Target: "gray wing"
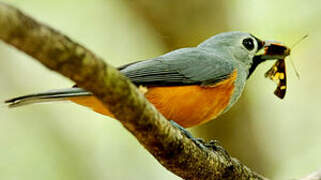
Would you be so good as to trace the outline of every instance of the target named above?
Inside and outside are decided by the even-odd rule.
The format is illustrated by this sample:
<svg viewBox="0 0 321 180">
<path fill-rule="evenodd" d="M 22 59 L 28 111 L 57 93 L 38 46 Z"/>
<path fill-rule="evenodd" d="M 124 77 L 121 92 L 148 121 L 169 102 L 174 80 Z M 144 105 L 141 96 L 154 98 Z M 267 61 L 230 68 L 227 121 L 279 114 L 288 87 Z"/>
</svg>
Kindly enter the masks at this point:
<svg viewBox="0 0 321 180">
<path fill-rule="evenodd" d="M 234 70 L 235 69 L 232 62 L 217 56 L 213 54 L 199 48 L 185 48 L 177 50 L 156 58 L 126 65 L 119 68 L 120 71 L 126 76 L 131 79 L 132 82 L 138 85 L 147 85 L 151 86 L 156 85 L 166 86 L 171 85 L 190 85 L 194 84 L 207 85 L 211 85 L 229 77 Z"/>
<path fill-rule="evenodd" d="M 118 68 L 119 70 L 129 78 L 137 85 L 158 86 L 181 85 L 189 85 L 194 84 L 205 85 L 211 85 L 229 77 L 234 70 L 232 62 L 214 55 L 198 48 L 187 48 L 178 50 L 177 50 L 154 59 L 131 63 Z M 89 96 L 93 94 L 83 89 L 74 86 L 73 88 L 56 90 L 47 92 L 13 98 L 6 101 L 10 107 L 16 107 L 27 104 L 60 100 L 65 100 L 70 97 L 85 96 Z"/>
</svg>

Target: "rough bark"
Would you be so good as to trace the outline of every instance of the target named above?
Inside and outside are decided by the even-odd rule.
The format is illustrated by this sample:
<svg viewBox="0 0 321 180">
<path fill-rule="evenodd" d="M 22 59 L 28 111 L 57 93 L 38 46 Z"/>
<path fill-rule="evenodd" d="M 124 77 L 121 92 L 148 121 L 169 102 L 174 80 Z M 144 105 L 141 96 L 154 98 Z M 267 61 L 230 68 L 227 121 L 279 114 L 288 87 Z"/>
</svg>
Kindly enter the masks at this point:
<svg viewBox="0 0 321 180">
<path fill-rule="evenodd" d="M 13 46 L 19 50 L 33 57 L 47 67 L 73 80 L 81 87 L 90 91 L 102 101 L 111 111 L 115 116 L 160 163 L 169 170 L 179 176 L 185 179 L 266 179 L 252 171 L 247 167 L 234 158 L 228 158 L 218 151 L 206 150 L 202 150 L 177 129 L 172 126 L 144 97 L 130 81 L 114 68 L 106 63 L 87 49 L 73 41 L 64 35 L 49 27 L 34 20 L 15 8 L 2 3 L 0 3 L 0 39 Z"/>
</svg>

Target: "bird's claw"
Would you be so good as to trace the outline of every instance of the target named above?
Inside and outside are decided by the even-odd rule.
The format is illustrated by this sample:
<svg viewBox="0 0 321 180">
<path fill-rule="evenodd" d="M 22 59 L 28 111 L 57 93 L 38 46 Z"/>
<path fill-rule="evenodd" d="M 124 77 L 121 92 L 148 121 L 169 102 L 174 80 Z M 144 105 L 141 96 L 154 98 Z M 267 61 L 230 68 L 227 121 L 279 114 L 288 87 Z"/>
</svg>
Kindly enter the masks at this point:
<svg viewBox="0 0 321 180">
<path fill-rule="evenodd" d="M 224 156 L 226 160 L 231 161 L 231 157 L 227 151 L 226 152 L 225 148 L 222 147 L 220 142 L 217 140 L 211 140 L 207 143 L 204 143 L 205 147 L 207 147 L 207 148 L 212 150 L 213 151 L 217 152 Z"/>
<path fill-rule="evenodd" d="M 195 138 L 191 133 L 181 126 L 174 121 L 172 120 L 170 120 L 170 122 L 173 126 L 177 128 L 185 135 L 195 143 L 200 149 L 205 151 L 207 150 L 211 150 L 219 153 L 225 157 L 226 159 L 226 160 L 230 161 L 231 159 L 231 158 L 227 151 L 221 146 L 219 141 L 215 140 L 210 140 L 210 141 L 206 143 L 202 138 Z"/>
<path fill-rule="evenodd" d="M 207 149 L 207 148 L 204 144 L 205 141 L 203 139 L 199 138 L 194 138 L 192 134 L 190 133 L 192 132 L 190 132 L 178 124 L 176 122 L 172 120 L 170 120 L 170 122 L 173 126 L 177 128 L 185 135 L 195 143 L 199 148 L 203 150 Z"/>
</svg>

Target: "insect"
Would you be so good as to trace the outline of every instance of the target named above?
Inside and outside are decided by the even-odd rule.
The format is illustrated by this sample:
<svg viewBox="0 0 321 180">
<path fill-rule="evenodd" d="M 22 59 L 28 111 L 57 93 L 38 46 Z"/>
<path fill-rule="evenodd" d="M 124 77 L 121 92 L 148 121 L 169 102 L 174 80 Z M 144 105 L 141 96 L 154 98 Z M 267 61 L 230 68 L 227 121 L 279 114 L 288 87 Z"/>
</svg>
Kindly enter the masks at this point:
<svg viewBox="0 0 321 180">
<path fill-rule="evenodd" d="M 278 59 L 274 65 L 265 73 L 265 77 L 269 78 L 277 83 L 277 87 L 275 91 L 274 92 L 275 95 L 281 99 L 283 99 L 285 96 L 287 88 L 287 79 L 286 70 L 285 59 Z"/>
<path fill-rule="evenodd" d="M 264 50 L 264 55 L 262 55 L 266 58 L 267 57 L 272 58 L 270 57 L 275 57 L 275 59 L 278 59 L 274 65 L 265 73 L 265 77 L 266 77 L 277 83 L 277 87 L 275 91 L 274 92 L 275 95 L 281 99 L 283 99 L 285 96 L 287 88 L 287 78 L 286 69 L 285 58 L 290 55 L 291 49 L 282 44 L 278 42 L 274 42 L 270 41 L 269 47 L 268 45 Z M 298 40 L 292 45 L 292 49 L 303 40 L 307 38 L 308 36 L 309 35 L 304 35 L 303 37 Z M 290 61 L 295 70 L 297 76 L 299 79 L 299 75 L 292 61 Z"/>
<path fill-rule="evenodd" d="M 264 56 L 272 56 L 277 58 L 275 59 L 278 59 L 274 65 L 265 73 L 265 77 L 266 77 L 277 83 L 277 87 L 275 91 L 274 92 L 275 95 L 281 99 L 283 99 L 285 96 L 287 88 L 287 77 L 286 70 L 285 57 L 289 56 L 291 51 L 290 48 L 287 47 L 281 44 L 272 42 L 271 45 L 267 46 L 264 50 Z"/>
</svg>

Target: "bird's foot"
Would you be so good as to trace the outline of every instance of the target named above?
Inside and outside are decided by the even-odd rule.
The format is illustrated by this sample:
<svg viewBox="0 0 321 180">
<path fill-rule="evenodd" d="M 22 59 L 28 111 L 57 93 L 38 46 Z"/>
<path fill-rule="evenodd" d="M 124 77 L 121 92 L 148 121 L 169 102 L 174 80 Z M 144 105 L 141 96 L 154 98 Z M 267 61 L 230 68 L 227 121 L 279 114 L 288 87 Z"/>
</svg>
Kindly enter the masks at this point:
<svg viewBox="0 0 321 180">
<path fill-rule="evenodd" d="M 226 160 L 231 161 L 231 157 L 227 151 L 226 152 L 225 148 L 222 147 L 221 143 L 217 140 L 211 140 L 208 142 L 203 144 L 207 147 L 207 148 L 212 150 L 213 151 L 217 152 L 224 156 Z"/>
<path fill-rule="evenodd" d="M 175 122 L 176 121 L 170 120 L 170 122 L 173 126 L 177 128 L 185 135 L 190 139 L 202 150 L 211 150 L 219 153 L 223 156 L 224 156 L 226 160 L 230 161 L 231 159 L 231 158 L 227 151 L 221 146 L 219 141 L 215 140 L 210 140 L 209 142 L 205 142 L 202 138 L 197 138 L 193 137 L 193 135 L 187 130 Z"/>
<path fill-rule="evenodd" d="M 173 126 L 177 128 L 185 135 L 195 143 L 199 148 L 203 150 L 207 149 L 207 148 L 204 144 L 204 140 L 200 138 L 196 138 L 192 136 L 194 135 L 190 134 L 192 133 L 190 132 L 175 122 L 176 121 L 170 120 L 170 121 L 170 122 Z"/>
</svg>

